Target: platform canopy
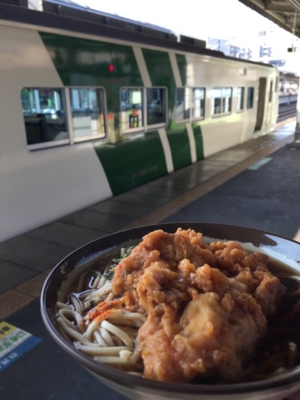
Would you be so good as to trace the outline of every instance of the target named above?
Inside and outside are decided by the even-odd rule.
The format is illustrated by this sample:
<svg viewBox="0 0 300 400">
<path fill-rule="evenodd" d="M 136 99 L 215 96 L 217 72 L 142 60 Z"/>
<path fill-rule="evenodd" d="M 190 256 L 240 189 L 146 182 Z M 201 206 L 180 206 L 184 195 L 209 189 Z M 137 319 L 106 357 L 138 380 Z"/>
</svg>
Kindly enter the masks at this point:
<svg viewBox="0 0 300 400">
<path fill-rule="evenodd" d="M 258 13 L 272 21 L 279 26 L 288 31 L 295 34 L 300 39 L 300 1 L 294 0 L 239 0 L 239 1 Z"/>
</svg>

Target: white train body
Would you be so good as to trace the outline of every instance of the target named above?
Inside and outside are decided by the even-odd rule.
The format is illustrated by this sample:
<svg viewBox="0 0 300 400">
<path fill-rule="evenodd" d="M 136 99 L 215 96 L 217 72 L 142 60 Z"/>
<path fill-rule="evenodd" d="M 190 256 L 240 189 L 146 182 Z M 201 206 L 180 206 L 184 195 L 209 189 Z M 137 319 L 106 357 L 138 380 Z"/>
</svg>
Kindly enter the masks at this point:
<svg viewBox="0 0 300 400">
<path fill-rule="evenodd" d="M 141 43 L 142 39 L 133 40 L 123 35 L 110 37 L 107 31 L 103 34 L 76 32 L 75 23 L 67 29 L 41 26 L 37 17 L 35 23 L 29 23 L 24 20 L 0 19 L 0 119 L 1 123 L 0 144 L 0 242 L 168 173 L 257 136 L 266 134 L 274 129 L 278 112 L 278 70 L 270 66 L 227 58 L 204 49 L 197 49 L 172 42 L 169 47 L 166 40 Z M 82 110 L 76 102 L 83 94 L 97 103 L 92 111 Z M 41 95 L 48 92 L 49 111 L 42 107 Z M 24 100 L 28 101 L 28 110 L 24 110 Z M 60 96 L 60 100 L 51 101 L 56 96 Z M 52 136 L 45 139 L 45 131 Z M 75 54 L 74 60 L 70 60 L 70 54 Z"/>
</svg>

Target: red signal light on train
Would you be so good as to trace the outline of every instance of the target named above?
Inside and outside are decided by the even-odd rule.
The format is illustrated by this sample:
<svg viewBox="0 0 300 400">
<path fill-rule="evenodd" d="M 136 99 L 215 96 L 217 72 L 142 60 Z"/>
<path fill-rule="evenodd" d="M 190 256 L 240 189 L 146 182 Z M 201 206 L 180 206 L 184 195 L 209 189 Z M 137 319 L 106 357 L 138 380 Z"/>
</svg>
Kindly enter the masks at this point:
<svg viewBox="0 0 300 400">
<path fill-rule="evenodd" d="M 115 71 L 115 69 L 114 64 L 110 63 L 109 66 L 109 72 L 111 73 Z"/>
</svg>

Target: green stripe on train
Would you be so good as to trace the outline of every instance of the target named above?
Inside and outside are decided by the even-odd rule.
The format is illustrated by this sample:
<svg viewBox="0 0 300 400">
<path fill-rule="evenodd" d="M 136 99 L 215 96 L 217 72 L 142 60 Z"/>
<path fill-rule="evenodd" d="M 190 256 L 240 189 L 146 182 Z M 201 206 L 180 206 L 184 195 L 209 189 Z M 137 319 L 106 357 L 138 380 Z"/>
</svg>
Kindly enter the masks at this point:
<svg viewBox="0 0 300 400">
<path fill-rule="evenodd" d="M 113 121 L 117 121 L 120 108 L 120 87 L 142 87 L 143 83 L 137 63 L 131 46 L 121 45 L 46 33 L 39 33 L 64 85 L 79 87 L 99 86 L 105 88 L 107 103 L 107 113 L 115 116 Z M 157 131 L 141 135 L 136 135 L 114 144 L 106 144 L 101 142 L 93 143 L 96 153 L 103 167 L 112 191 L 115 195 L 167 173 L 165 158 L 162 146 Z M 110 63 L 114 65 L 114 71 L 110 72 L 109 67 Z M 108 124 L 108 129 L 114 129 L 114 124 Z"/>
<path fill-rule="evenodd" d="M 119 142 L 115 144 L 94 145 L 96 152 L 102 163 L 105 167 L 105 171 L 109 173 L 108 179 L 114 196 L 115 195 L 159 177 L 168 173 L 167 171 L 164 153 L 158 133 L 159 132 L 147 132 L 144 136 Z"/>
<path fill-rule="evenodd" d="M 120 91 L 121 87 L 143 86 L 141 75 L 131 46 L 122 45 L 41 32 L 40 35 L 59 75 L 64 85 L 68 86 L 79 87 L 99 86 L 105 88 L 107 104 L 107 112 L 114 115 L 116 121 L 120 107 Z M 137 135 L 114 144 L 94 143 L 96 153 L 104 169 L 113 193 L 115 195 L 167 173 L 165 157 L 158 132 L 150 132 L 143 135 Z M 172 119 L 172 113 L 174 109 L 176 88 L 168 54 L 164 52 L 156 52 L 145 50 L 147 64 L 153 86 L 167 86 L 169 95 L 169 129 L 167 130 L 175 169 L 191 164 L 189 144 L 185 127 L 176 125 Z M 114 64 L 114 71 L 110 73 L 109 64 Z M 200 138 L 201 133 L 194 136 Z M 163 61 L 162 67 L 159 65 Z M 150 60 L 153 55 L 154 59 Z"/>
<path fill-rule="evenodd" d="M 167 87 L 168 91 L 168 98 L 169 120 L 168 126 L 166 130 L 171 150 L 174 168 L 175 170 L 183 167 L 191 163 L 191 155 L 189 142 L 187 133 L 184 125 L 178 125 L 174 122 L 173 113 L 175 107 L 176 91 L 175 79 L 174 78 L 169 56 L 167 52 L 143 49 L 143 53 L 147 68 L 150 76 L 151 82 L 153 86 Z"/>
<path fill-rule="evenodd" d="M 187 61 L 185 55 L 180 54 L 176 54 L 176 58 L 180 75 L 182 85 L 185 86 L 187 82 Z"/>
<path fill-rule="evenodd" d="M 202 160 L 204 157 L 203 145 L 203 141 L 200 123 L 193 123 L 192 126 L 194 134 L 195 139 L 196 149 L 197 161 Z"/>
<path fill-rule="evenodd" d="M 60 35 L 41 32 L 39 33 L 45 45 L 57 71 L 64 85 L 82 87 L 97 86 L 104 87 L 106 93 L 107 107 L 107 111 L 115 113 L 120 111 L 120 88 L 126 86 L 143 86 L 141 75 L 131 46 L 122 45 Z M 114 66 L 113 72 L 110 72 L 109 64 Z"/>
</svg>

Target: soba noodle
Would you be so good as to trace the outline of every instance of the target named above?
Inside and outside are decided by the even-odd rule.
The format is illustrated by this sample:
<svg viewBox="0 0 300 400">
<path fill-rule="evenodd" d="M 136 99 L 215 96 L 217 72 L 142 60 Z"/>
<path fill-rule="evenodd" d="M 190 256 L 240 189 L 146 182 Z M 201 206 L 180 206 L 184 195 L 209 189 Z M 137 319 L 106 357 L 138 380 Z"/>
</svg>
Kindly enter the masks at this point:
<svg viewBox="0 0 300 400">
<path fill-rule="evenodd" d="M 95 309 L 97 305 L 106 300 L 114 300 L 111 281 L 113 277 L 114 268 L 122 258 L 128 257 L 133 248 L 121 249 L 120 259 L 113 259 L 102 273 L 94 270 L 85 272 L 79 277 L 73 292 L 69 295 L 68 303 L 56 302 L 56 318 L 61 335 L 78 350 L 97 361 L 114 367 L 132 374 L 143 376 L 143 363 L 137 345 L 137 336 L 139 328 L 145 323 L 147 317 L 137 312 L 132 312 L 122 309 L 112 309 L 104 319 L 95 318 L 91 323 L 87 319 L 87 314 Z M 283 373 L 292 368 L 296 367 L 300 362 L 300 352 L 297 345 L 300 331 L 300 325 L 297 320 L 300 313 L 300 300 L 295 300 L 300 294 L 300 277 L 284 273 L 276 276 L 287 286 L 288 290 L 283 300 L 282 305 L 276 315 L 269 318 L 267 335 L 258 347 L 254 355 L 245 363 L 243 377 L 239 382 L 267 379 Z M 227 383 L 206 378 L 202 380 L 197 379 L 192 382 L 198 383 Z"/>
<path fill-rule="evenodd" d="M 120 259 L 113 259 L 111 264 L 107 266 L 103 273 L 96 271 L 87 271 L 82 274 L 76 284 L 75 290 L 69 296 L 69 301 L 67 304 L 59 302 L 56 303 L 56 319 L 58 323 L 61 334 L 68 342 L 73 344 L 80 351 L 97 361 L 134 374 L 142 375 L 142 365 L 139 352 L 137 350 L 136 341 L 138 329 L 145 322 L 146 318 L 142 314 L 119 309 L 111 311 L 105 320 L 101 321 L 95 320 L 88 324 L 86 320 L 86 315 L 100 303 L 106 300 L 113 300 L 114 298 L 112 291 L 111 280 L 113 276 L 113 270 L 116 264 L 119 260 L 128 256 L 133 248 L 122 248 L 120 252 Z"/>
</svg>

